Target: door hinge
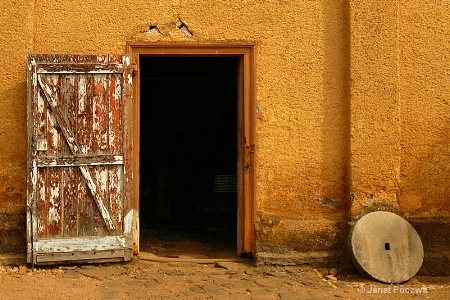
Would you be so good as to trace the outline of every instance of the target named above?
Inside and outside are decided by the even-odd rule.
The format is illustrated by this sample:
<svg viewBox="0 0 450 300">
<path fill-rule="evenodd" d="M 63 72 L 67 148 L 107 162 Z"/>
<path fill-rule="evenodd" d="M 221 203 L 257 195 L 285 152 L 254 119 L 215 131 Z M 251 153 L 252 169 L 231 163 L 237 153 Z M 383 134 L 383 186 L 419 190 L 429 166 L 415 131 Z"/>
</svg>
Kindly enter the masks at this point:
<svg viewBox="0 0 450 300">
<path fill-rule="evenodd" d="M 255 144 L 249 144 L 251 145 L 247 145 L 243 147 L 249 149 L 250 154 L 251 153 L 254 153 L 255 151 Z"/>
<path fill-rule="evenodd" d="M 132 63 L 130 66 L 132 76 L 134 77 L 135 76 L 138 74 L 138 68 L 136 63 Z"/>
</svg>

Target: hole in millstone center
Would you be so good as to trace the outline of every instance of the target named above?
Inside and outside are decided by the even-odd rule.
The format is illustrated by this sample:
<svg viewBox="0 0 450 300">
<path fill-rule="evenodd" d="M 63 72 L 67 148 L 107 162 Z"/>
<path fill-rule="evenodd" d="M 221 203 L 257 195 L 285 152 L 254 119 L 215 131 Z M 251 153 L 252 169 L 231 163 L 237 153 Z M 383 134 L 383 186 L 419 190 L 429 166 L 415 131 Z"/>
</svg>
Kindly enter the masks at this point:
<svg viewBox="0 0 450 300">
<path fill-rule="evenodd" d="M 385 250 L 390 250 L 390 243 L 385 243 Z"/>
</svg>

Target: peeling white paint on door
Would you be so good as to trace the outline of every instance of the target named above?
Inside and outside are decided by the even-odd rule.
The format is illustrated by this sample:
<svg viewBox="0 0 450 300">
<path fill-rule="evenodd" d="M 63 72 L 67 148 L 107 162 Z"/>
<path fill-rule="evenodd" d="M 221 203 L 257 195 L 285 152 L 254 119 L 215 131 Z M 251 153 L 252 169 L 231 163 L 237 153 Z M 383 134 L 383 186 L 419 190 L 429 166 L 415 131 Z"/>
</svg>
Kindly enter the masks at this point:
<svg viewBox="0 0 450 300">
<path fill-rule="evenodd" d="M 127 235 L 132 233 L 132 227 L 134 216 L 134 210 L 132 209 L 125 215 L 124 220 L 124 234 L 126 234 Z"/>
<path fill-rule="evenodd" d="M 28 55 L 29 84 L 28 107 L 28 127 L 29 137 L 28 162 L 29 166 L 27 202 L 29 209 L 27 213 L 27 261 L 35 263 L 81 260 L 114 259 L 129 260 L 133 245 L 131 232 L 133 213 L 125 172 L 129 164 L 123 143 L 130 138 L 124 134 L 124 113 L 131 110 L 123 107 L 126 102 L 131 106 L 130 94 L 124 94 L 124 86 L 129 91 L 129 61 L 123 55 L 82 56 Z"/>
</svg>

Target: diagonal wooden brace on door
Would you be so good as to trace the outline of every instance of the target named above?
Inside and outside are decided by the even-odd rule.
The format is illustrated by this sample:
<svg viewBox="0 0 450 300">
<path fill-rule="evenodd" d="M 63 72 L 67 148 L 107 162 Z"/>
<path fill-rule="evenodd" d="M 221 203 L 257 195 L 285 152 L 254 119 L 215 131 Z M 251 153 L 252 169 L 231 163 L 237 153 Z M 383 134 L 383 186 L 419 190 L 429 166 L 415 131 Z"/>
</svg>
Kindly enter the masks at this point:
<svg viewBox="0 0 450 300">
<path fill-rule="evenodd" d="M 56 96 L 56 91 L 52 89 L 48 83 L 45 75 L 39 74 L 38 79 L 39 84 L 45 96 L 45 98 L 49 104 L 52 110 L 56 120 L 60 127 L 64 137 L 72 154 L 74 155 L 78 153 L 79 149 L 76 143 L 74 135 L 70 129 L 69 125 L 61 110 L 58 106 L 58 102 Z M 108 210 L 99 194 L 97 190 L 97 186 L 94 181 L 91 172 L 87 166 L 80 165 L 79 168 L 93 197 L 105 223 L 109 231 L 114 231 L 116 228 Z"/>
</svg>

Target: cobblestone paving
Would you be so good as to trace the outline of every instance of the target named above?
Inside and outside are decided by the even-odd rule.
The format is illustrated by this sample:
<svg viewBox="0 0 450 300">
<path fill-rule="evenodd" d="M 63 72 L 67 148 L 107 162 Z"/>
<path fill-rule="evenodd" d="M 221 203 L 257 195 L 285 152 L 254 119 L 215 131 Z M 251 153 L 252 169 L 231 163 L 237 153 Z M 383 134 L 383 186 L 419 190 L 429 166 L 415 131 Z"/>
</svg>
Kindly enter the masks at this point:
<svg viewBox="0 0 450 300">
<path fill-rule="evenodd" d="M 450 299 L 450 277 L 416 277 L 401 285 L 388 285 L 372 281 L 352 272 L 342 273 L 326 269 L 317 269 L 307 266 L 255 266 L 251 263 L 225 263 L 205 264 L 181 262 L 160 262 L 144 261 L 135 259 L 132 263 L 76 266 L 64 266 L 32 270 L 25 267 L 0 267 L 0 299 L 106 299 L 277 299 L 285 300 L 298 299 L 411 299 Z"/>
</svg>

